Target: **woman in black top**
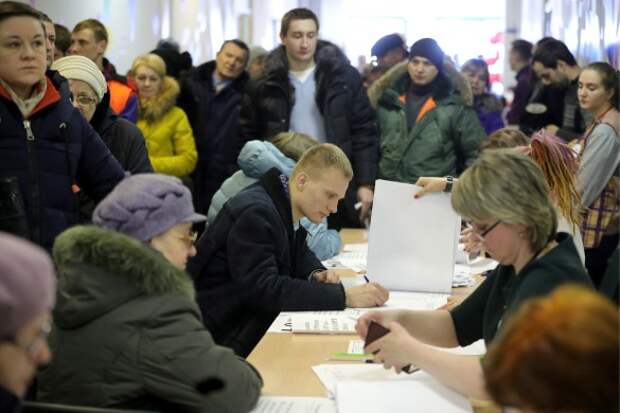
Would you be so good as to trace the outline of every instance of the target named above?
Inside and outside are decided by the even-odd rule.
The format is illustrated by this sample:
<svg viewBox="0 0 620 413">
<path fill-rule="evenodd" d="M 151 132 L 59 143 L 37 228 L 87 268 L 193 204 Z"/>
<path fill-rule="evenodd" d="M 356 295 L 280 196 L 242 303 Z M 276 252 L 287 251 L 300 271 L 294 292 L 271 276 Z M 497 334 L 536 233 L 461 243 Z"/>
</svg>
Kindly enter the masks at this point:
<svg viewBox="0 0 620 413">
<path fill-rule="evenodd" d="M 556 211 L 549 197 L 549 189 L 539 167 L 527 156 L 508 150 L 498 150 L 485 152 L 455 183 L 452 196 L 452 206 L 464 219 L 470 222 L 474 231 L 480 238 L 487 252 L 501 263 L 470 296 L 453 310 L 415 311 L 392 311 L 370 312 L 360 317 L 356 327 L 359 335 L 365 338 L 371 319 L 390 329 L 390 333 L 366 347 L 366 353 L 375 353 L 375 358 L 387 368 L 394 367 L 397 372 L 409 364 L 414 364 L 431 374 L 448 386 L 470 397 L 487 399 L 480 362 L 477 357 L 456 355 L 437 350 L 430 346 L 449 347 L 465 346 L 483 338 L 488 346 L 506 319 L 528 298 L 545 295 L 559 285 L 569 281 L 588 284 L 589 280 L 570 236 L 564 233 L 556 234 Z"/>
</svg>

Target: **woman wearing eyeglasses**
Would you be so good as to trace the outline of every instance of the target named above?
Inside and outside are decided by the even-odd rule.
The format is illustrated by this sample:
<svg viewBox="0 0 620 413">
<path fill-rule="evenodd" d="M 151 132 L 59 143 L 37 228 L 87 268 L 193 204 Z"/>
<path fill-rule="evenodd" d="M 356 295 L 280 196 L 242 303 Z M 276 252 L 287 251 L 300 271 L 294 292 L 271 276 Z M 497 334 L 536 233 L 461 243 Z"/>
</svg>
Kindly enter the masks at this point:
<svg viewBox="0 0 620 413">
<path fill-rule="evenodd" d="M 110 95 L 107 89 L 107 82 L 101 71 L 91 59 L 78 55 L 72 55 L 55 60 L 51 67 L 68 80 L 73 104 L 97 132 L 115 157 L 121 164 L 124 170 L 133 173 L 144 173 L 153 171 L 147 152 L 144 139 L 140 130 L 131 122 L 117 115 L 110 107 Z"/>
<path fill-rule="evenodd" d="M 103 407 L 128 408 L 162 411 L 206 411 L 247 412 L 255 405 L 262 385 L 261 378 L 251 365 L 227 348 L 215 345 L 210 333 L 203 326 L 197 305 L 192 280 L 184 270 L 188 258 L 196 254 L 192 224 L 206 220 L 204 216 L 194 212 L 190 192 L 178 178 L 157 174 L 138 174 L 125 179 L 95 209 L 92 220 L 96 226 L 77 226 L 58 236 L 54 249 L 60 282 L 57 307 L 54 312 L 54 329 L 49 342 L 56 358 L 40 376 L 39 399 L 51 402 Z M 214 378 L 224 383 L 224 388 L 210 394 L 202 394 L 198 389 L 207 390 L 204 385 Z"/>
<path fill-rule="evenodd" d="M 365 338 L 371 319 L 390 329 L 390 333 L 366 347 L 365 352 L 375 354 L 375 358 L 387 368 L 395 368 L 398 372 L 409 363 L 427 371 L 448 386 L 470 397 L 481 399 L 487 398 L 479 358 L 451 354 L 435 349 L 430 346 L 449 347 L 466 346 L 481 339 L 489 346 L 505 321 L 528 298 L 545 295 L 558 286 L 570 281 L 590 284 L 571 237 L 565 233 L 556 234 L 556 210 L 549 196 L 549 190 L 541 170 L 530 158 L 513 150 L 498 150 L 483 153 L 454 185 L 451 201 L 455 211 L 469 222 L 489 254 L 501 264 L 497 267 L 468 298 L 452 310 L 418 311 L 386 311 L 365 313 L 358 321 L 356 328 L 359 335 Z"/>
<path fill-rule="evenodd" d="M 47 344 L 50 313 L 54 303 L 56 279 L 52 262 L 47 253 L 40 248 L 22 239 L 0 231 L 0 412 L 11 413 L 19 411 L 20 399 L 24 397 L 38 367 L 49 362 L 51 354 Z"/>
</svg>

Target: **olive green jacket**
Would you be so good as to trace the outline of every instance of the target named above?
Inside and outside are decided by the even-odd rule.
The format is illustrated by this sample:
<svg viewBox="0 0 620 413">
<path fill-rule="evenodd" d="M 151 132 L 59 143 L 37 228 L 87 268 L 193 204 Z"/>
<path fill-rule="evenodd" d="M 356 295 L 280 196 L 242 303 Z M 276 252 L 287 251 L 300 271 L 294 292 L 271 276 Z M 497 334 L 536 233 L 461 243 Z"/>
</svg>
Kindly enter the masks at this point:
<svg viewBox="0 0 620 413">
<path fill-rule="evenodd" d="M 407 61 L 394 67 L 372 85 L 368 92 L 371 103 L 376 108 L 380 140 L 379 178 L 388 180 L 413 183 L 421 176 L 436 176 L 457 175 L 477 158 L 479 142 L 487 137 L 471 105 L 472 100 L 470 88 L 466 80 L 451 68 L 443 70 L 448 75 L 432 95 L 436 105 L 419 120 L 413 128 L 408 130 L 404 104 L 400 97 L 406 94 L 411 82 L 407 69 Z"/>
<path fill-rule="evenodd" d="M 59 272 L 59 288 L 50 343 L 53 355 L 51 363 L 38 377 L 38 396 L 41 401 L 101 407 L 129 408 L 165 411 L 249 412 L 257 402 L 262 384 L 260 376 L 251 365 L 227 348 L 216 345 L 201 321 L 200 312 L 195 302 L 193 284 L 188 274 L 172 265 L 158 252 L 138 241 L 116 232 L 90 226 L 78 226 L 66 231 L 57 238 L 54 247 L 54 256 Z M 211 377 L 224 381 L 223 389 L 204 396 L 196 390 L 196 385 Z"/>
</svg>

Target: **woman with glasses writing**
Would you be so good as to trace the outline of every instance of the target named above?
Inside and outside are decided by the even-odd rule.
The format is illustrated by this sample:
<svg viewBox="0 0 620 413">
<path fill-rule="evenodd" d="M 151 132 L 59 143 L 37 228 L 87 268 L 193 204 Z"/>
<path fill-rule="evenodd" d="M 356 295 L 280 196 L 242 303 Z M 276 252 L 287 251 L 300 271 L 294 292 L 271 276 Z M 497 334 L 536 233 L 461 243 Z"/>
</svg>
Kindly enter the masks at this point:
<svg viewBox="0 0 620 413">
<path fill-rule="evenodd" d="M 469 222 L 488 253 L 500 264 L 469 297 L 453 310 L 417 311 L 393 311 L 369 312 L 359 318 L 356 328 L 359 335 L 365 338 L 371 319 L 392 330 L 389 334 L 367 346 L 366 353 L 375 353 L 375 359 L 383 363 L 386 368 L 394 367 L 398 371 L 411 363 L 425 370 L 445 384 L 470 397 L 483 399 L 487 397 L 479 358 L 452 354 L 437 350 L 430 346 L 449 347 L 466 346 L 482 338 L 487 345 L 492 342 L 505 321 L 526 299 L 547 294 L 558 286 L 569 281 L 589 284 L 589 280 L 570 235 L 563 233 L 556 234 L 556 210 L 549 196 L 549 190 L 541 170 L 530 158 L 513 150 L 497 150 L 482 154 L 454 185 L 451 203 L 456 212 Z"/>
<path fill-rule="evenodd" d="M 0 412 L 11 413 L 19 411 L 20 399 L 26 394 L 28 387 L 38 368 L 49 362 L 51 355 L 47 343 L 47 335 L 50 331 L 49 318 L 54 303 L 56 279 L 51 259 L 42 249 L 24 240 L 9 234 L 0 232 L 0 305 Z"/>
<path fill-rule="evenodd" d="M 178 178 L 157 174 L 138 174 L 125 179 L 96 208 L 93 215 L 94 226 L 77 226 L 61 234 L 54 245 L 54 255 L 59 272 L 60 284 L 57 307 L 54 313 L 55 328 L 49 340 L 56 358 L 40 376 L 39 393 L 41 400 L 68 404 L 163 411 L 208 411 L 247 412 L 256 404 L 262 384 L 261 378 L 252 366 L 226 348 L 217 346 L 202 323 L 191 278 L 184 270 L 188 258 L 196 254 L 192 224 L 206 220 L 204 216 L 194 212 L 190 192 Z M 207 391 L 212 378 L 224 382 L 225 388 L 211 394 L 202 394 L 200 390 Z"/>
</svg>

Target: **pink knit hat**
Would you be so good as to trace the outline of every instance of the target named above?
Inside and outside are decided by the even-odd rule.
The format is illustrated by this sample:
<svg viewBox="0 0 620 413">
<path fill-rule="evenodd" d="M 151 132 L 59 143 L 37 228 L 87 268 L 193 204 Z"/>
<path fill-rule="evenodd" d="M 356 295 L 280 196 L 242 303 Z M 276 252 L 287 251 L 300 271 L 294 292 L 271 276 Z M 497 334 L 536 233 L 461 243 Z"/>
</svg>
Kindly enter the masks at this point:
<svg viewBox="0 0 620 413">
<path fill-rule="evenodd" d="M 53 265 L 50 257 L 43 249 L 25 240 L 0 231 L 0 339 L 13 338 L 19 329 L 32 320 L 54 307 L 56 288 L 56 278 Z"/>
</svg>

